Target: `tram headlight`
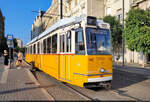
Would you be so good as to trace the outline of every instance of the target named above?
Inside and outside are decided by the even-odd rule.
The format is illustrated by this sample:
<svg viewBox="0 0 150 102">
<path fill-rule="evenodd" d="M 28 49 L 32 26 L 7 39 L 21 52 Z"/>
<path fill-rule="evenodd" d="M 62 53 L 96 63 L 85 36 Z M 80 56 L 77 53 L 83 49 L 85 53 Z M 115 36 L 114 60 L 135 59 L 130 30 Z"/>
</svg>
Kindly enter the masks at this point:
<svg viewBox="0 0 150 102">
<path fill-rule="evenodd" d="M 100 68 L 100 72 L 103 73 L 105 72 L 105 69 L 104 68 Z"/>
</svg>

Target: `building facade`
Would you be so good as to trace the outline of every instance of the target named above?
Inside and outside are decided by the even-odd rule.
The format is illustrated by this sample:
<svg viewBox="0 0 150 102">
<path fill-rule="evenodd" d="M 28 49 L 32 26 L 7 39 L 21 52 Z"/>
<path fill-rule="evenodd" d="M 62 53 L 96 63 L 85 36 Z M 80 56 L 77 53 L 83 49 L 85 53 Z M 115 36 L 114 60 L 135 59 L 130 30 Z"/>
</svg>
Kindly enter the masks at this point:
<svg viewBox="0 0 150 102">
<path fill-rule="evenodd" d="M 64 3 L 64 7 L 65 5 L 63 12 L 64 10 L 64 15 L 67 16 L 79 16 L 83 14 L 85 14 L 87 16 L 94 16 L 98 18 L 103 18 L 104 16 L 104 8 L 105 10 L 104 5 L 105 7 L 104 2 L 106 0 L 66 0 Z"/>
<path fill-rule="evenodd" d="M 123 0 L 106 0 L 105 5 L 105 15 L 109 15 L 116 16 L 120 21 L 122 24 L 122 16 L 123 12 L 122 10 L 123 2 L 122 2 Z M 141 52 L 131 51 L 128 49 L 127 50 L 127 45 L 125 48 L 125 55 L 124 53 L 125 58 L 125 62 L 127 63 L 131 63 L 146 64 L 150 63 L 150 54 L 145 55 Z M 125 17 L 126 19 L 126 14 L 127 14 L 131 7 L 136 8 L 134 9 L 138 8 L 146 10 L 146 9 L 150 9 L 150 0 L 124 0 L 124 7 L 125 7 L 124 12 Z M 122 59 L 119 60 L 122 62 Z"/>
<path fill-rule="evenodd" d="M 0 10 L 0 37 L 4 37 L 4 32 L 5 30 L 4 25 L 4 21 L 5 19 L 2 14 L 1 9 Z"/>
<path fill-rule="evenodd" d="M 39 15 L 37 16 L 36 17 L 33 24 L 32 23 L 31 36 L 31 40 L 37 36 L 39 36 L 39 34 L 40 34 L 47 29 L 52 25 L 54 24 L 60 19 L 59 14 L 59 1 L 61 0 L 52 0 L 52 4 L 49 9 L 45 12 L 44 12 L 40 10 L 39 11 Z"/>
<path fill-rule="evenodd" d="M 109 15 L 116 16 L 120 21 L 122 24 L 122 15 L 123 9 L 122 11 L 123 0 L 63 0 L 62 6 L 63 10 L 63 18 L 75 16 L 79 16 L 83 14 L 84 14 L 87 16 L 94 16 L 101 19 L 105 16 Z M 52 0 L 52 4 L 50 8 L 45 12 L 41 12 L 39 9 L 39 14 L 34 21 L 34 22 L 32 25 L 31 35 L 31 39 L 32 39 L 40 34 L 45 30 L 49 28 L 50 26 L 54 24 L 59 20 L 60 20 L 60 0 Z M 150 54 L 146 55 L 144 55 L 141 51 L 141 53 L 130 51 L 126 46 L 125 51 L 125 62 L 130 63 L 140 63 L 138 64 L 149 63 L 150 61 Z M 131 7 L 144 9 L 150 9 L 150 0 L 124 0 L 124 8 L 125 6 L 124 13 L 126 19 L 126 14 L 127 14 Z M 119 60 L 122 61 L 122 59 Z"/>
<path fill-rule="evenodd" d="M 88 16 L 94 16 L 98 18 L 103 18 L 105 13 L 104 10 L 104 1 L 106 0 L 63 0 L 62 6 L 63 14 L 63 18 L 75 16 L 79 16 L 83 14 L 87 15 Z M 32 23 L 31 35 L 31 39 L 35 38 L 37 36 L 43 32 L 44 30 L 48 29 L 51 25 L 55 24 L 59 19 L 60 21 L 60 0 L 52 0 L 52 4 L 50 8 L 45 12 L 43 13 L 42 14 L 40 10 L 39 9 L 39 14 L 35 19 L 33 25 Z"/>
<path fill-rule="evenodd" d="M 17 38 L 16 37 L 18 47 L 21 48 L 23 47 L 23 43 L 22 40 L 21 40 Z"/>
</svg>

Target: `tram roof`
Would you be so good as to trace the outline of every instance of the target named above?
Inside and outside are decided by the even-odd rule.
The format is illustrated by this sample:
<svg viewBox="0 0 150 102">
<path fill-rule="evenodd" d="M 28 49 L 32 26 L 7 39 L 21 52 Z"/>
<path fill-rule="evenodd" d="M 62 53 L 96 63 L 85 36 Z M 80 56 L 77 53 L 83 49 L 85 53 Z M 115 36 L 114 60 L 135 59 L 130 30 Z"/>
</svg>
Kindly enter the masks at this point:
<svg viewBox="0 0 150 102">
<path fill-rule="evenodd" d="M 75 17 L 65 18 L 60 20 L 46 30 L 40 34 L 38 35 L 40 36 L 38 36 L 33 39 L 28 43 L 25 45 L 28 45 L 43 37 L 57 29 L 64 26 L 68 26 L 69 25 L 78 23 L 82 21 L 86 20 L 87 16 L 86 15 L 82 15 L 79 17 Z M 103 20 L 97 20 L 97 23 L 104 23 Z"/>
</svg>

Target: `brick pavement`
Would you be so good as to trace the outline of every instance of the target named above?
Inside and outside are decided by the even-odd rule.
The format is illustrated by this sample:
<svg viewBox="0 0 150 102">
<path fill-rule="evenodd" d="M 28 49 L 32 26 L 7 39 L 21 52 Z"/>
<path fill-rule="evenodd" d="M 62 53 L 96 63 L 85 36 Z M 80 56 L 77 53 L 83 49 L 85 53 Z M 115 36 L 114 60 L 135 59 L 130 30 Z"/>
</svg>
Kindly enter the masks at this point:
<svg viewBox="0 0 150 102">
<path fill-rule="evenodd" d="M 6 69 L 6 70 L 2 72 L 2 75 L 0 79 L 0 101 L 13 101 L 11 100 L 17 101 L 22 100 L 26 100 L 30 101 L 29 100 L 33 101 L 38 100 L 53 100 L 53 99 L 40 85 L 33 76 L 29 70 L 30 69 L 25 68 L 17 69 L 16 67 L 12 69 Z"/>
</svg>

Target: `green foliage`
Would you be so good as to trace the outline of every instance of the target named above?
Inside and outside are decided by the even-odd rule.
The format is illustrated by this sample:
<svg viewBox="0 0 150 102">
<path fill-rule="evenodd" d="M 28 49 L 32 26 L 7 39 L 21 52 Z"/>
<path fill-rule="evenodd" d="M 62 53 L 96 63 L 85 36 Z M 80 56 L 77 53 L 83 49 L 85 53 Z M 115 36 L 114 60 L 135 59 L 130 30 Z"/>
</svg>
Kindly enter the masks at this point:
<svg viewBox="0 0 150 102">
<path fill-rule="evenodd" d="M 119 20 L 117 20 L 115 16 L 105 16 L 103 20 L 105 21 L 103 22 L 106 22 L 110 24 L 111 34 L 111 41 L 113 49 L 113 51 L 119 53 L 119 51 L 121 47 L 120 47 L 122 44 L 122 28 Z"/>
<path fill-rule="evenodd" d="M 15 53 L 16 52 L 19 52 L 20 50 L 20 48 L 18 46 L 14 48 Z"/>
<path fill-rule="evenodd" d="M 16 38 L 13 39 L 14 47 L 14 48 L 18 47 L 18 43 Z"/>
<path fill-rule="evenodd" d="M 20 51 L 23 53 L 25 53 L 25 47 L 21 48 L 20 47 Z"/>
<path fill-rule="evenodd" d="M 127 15 L 125 27 L 124 33 L 124 37 L 127 45 L 130 50 L 136 50 L 138 52 L 143 52 L 145 54 L 150 53 L 150 10 L 133 9 L 131 9 Z"/>
</svg>

